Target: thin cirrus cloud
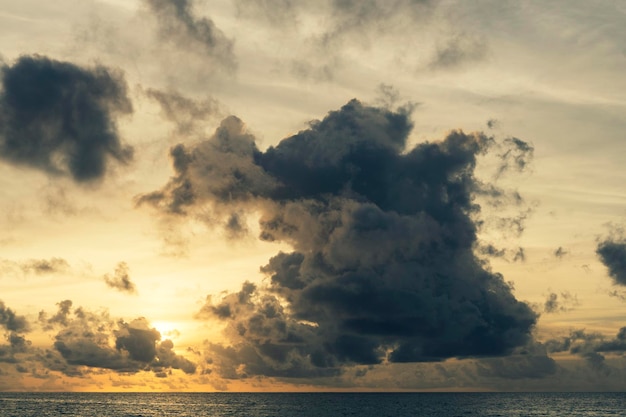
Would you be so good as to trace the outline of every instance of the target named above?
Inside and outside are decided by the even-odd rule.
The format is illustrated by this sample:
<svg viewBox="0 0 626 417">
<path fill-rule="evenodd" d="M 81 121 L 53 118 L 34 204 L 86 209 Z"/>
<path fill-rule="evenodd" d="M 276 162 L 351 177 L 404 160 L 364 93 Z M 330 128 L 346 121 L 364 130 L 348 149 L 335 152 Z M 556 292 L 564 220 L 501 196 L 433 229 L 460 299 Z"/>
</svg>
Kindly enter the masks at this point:
<svg viewBox="0 0 626 417">
<path fill-rule="evenodd" d="M 0 260 L 0 272 L 5 275 L 8 274 L 18 275 L 31 274 L 39 275 L 50 274 L 56 274 L 66 272 L 70 269 L 70 265 L 65 259 L 57 257 L 53 257 L 48 259 L 31 259 L 22 261 Z"/>
<path fill-rule="evenodd" d="M 290 243 L 294 252 L 277 254 L 260 270 L 271 279 L 265 287 L 246 282 L 240 291 L 215 300 L 209 297 L 196 317 L 224 321 L 230 346 L 207 342 L 206 350 L 215 370 L 227 378 L 255 375 L 295 377 L 335 375 L 348 364 L 439 361 L 453 357 L 506 355 L 529 342 L 537 317 L 528 305 L 517 300 L 501 276 L 490 271 L 473 253 L 477 230 L 472 218 L 480 211 L 472 202 L 472 194 L 485 186 L 473 176 L 477 156 L 488 151 L 494 140 L 482 134 L 467 134 L 455 130 L 440 142 L 424 143 L 407 150 L 406 141 L 412 126 L 408 109 L 373 108 L 353 99 L 339 110 L 330 112 L 324 119 L 263 152 L 258 149 L 252 136 L 237 117 L 226 118 L 211 138 L 191 146 L 177 145 L 170 150 L 176 175 L 161 189 L 138 197 L 138 204 L 150 204 L 166 215 L 182 218 L 210 210 L 227 230 L 244 233 L 246 213 L 260 210 L 260 240 Z M 524 149 L 516 141 L 513 149 Z"/>
<path fill-rule="evenodd" d="M 175 133 L 179 135 L 189 135 L 196 132 L 201 125 L 201 123 L 221 114 L 220 104 L 216 99 L 209 97 L 202 100 L 197 100 L 187 97 L 176 91 L 163 91 L 155 89 L 146 89 L 145 95 L 158 103 L 161 109 L 162 116 L 176 126 Z"/>
<path fill-rule="evenodd" d="M 214 59 L 216 66 L 230 71 L 236 69 L 237 61 L 234 52 L 234 42 L 221 31 L 209 17 L 197 17 L 194 13 L 192 0 L 142 0 L 156 19 L 158 27 L 158 33 L 161 40 L 172 44 L 179 48 L 193 50 Z"/>
</svg>

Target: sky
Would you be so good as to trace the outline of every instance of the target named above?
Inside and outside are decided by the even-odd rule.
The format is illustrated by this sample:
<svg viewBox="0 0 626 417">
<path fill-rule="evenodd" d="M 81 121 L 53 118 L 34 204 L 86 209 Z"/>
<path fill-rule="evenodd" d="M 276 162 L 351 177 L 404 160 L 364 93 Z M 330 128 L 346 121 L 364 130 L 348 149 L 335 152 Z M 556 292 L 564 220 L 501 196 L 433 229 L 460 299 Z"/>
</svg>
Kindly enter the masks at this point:
<svg viewBox="0 0 626 417">
<path fill-rule="evenodd" d="M 0 391 L 623 391 L 626 387 L 626 140 L 626 5 L 620 1 L 384 0 L 98 0 L 80 1 L 0 0 Z"/>
</svg>

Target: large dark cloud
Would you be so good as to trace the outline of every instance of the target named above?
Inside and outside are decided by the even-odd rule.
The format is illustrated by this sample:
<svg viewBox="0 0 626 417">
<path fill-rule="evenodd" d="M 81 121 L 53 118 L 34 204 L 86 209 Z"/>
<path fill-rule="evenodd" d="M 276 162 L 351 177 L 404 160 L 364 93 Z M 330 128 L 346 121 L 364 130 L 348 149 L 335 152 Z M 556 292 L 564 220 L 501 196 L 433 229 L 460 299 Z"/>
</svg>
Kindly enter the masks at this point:
<svg viewBox="0 0 626 417">
<path fill-rule="evenodd" d="M 624 238 L 623 233 L 616 232 L 612 236 L 601 241 L 597 247 L 596 252 L 600 259 L 608 269 L 609 274 L 613 279 L 615 284 L 622 285 L 626 285 L 626 238 Z"/>
<path fill-rule="evenodd" d="M 243 228 L 246 213 L 260 213 L 260 239 L 288 243 L 294 251 L 275 255 L 261 270 L 270 278 L 265 288 L 246 282 L 240 291 L 216 300 L 209 298 L 198 316 L 224 320 L 231 346 L 207 345 L 215 368 L 228 377 L 259 374 L 282 376 L 327 375 L 338 371 L 343 364 L 375 364 L 385 360 L 393 362 L 438 361 L 453 357 L 505 355 L 528 342 L 537 317 L 527 304 L 517 301 L 502 276 L 489 270 L 485 261 L 476 258 L 477 224 L 480 208 L 473 197 L 486 186 L 473 176 L 478 156 L 488 151 L 494 140 L 484 135 L 453 131 L 440 142 L 422 143 L 408 150 L 406 144 L 412 125 L 408 111 L 365 106 L 355 99 L 304 130 L 262 153 L 237 117 L 227 118 L 211 138 L 192 146 L 178 145 L 171 149 L 175 175 L 163 189 L 138 197 L 139 204 L 151 204 L 170 216 L 221 219 L 225 228 Z M 519 143 L 509 140 L 508 144 L 520 150 Z"/>
<path fill-rule="evenodd" d="M 105 174 L 110 161 L 126 164 L 132 159 L 133 149 L 122 143 L 118 135 L 115 120 L 116 115 L 132 113 L 132 107 L 127 95 L 126 85 L 120 73 L 101 66 L 86 68 L 36 55 L 20 57 L 13 66 L 1 67 L 2 86 L 0 92 L 0 151 L 3 159 L 12 163 L 30 166 L 54 175 L 68 175 L 77 181 L 87 181 L 101 179 Z"/>
<path fill-rule="evenodd" d="M 195 17 L 191 0 L 143 0 L 149 9 L 156 17 L 159 27 L 159 33 L 162 40 L 173 44 L 178 48 L 188 49 L 192 48 L 209 57 L 215 58 L 215 62 L 219 67 L 231 70 L 236 69 L 236 60 L 233 50 L 233 41 L 227 37 L 215 24 L 211 19 L 204 17 Z"/>
</svg>

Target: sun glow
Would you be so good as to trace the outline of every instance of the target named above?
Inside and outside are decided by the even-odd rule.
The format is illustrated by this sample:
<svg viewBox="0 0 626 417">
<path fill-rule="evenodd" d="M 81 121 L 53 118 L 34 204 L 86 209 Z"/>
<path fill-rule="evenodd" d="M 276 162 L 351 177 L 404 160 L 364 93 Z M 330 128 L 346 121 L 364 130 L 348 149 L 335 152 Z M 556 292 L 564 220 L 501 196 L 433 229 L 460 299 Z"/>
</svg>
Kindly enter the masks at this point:
<svg viewBox="0 0 626 417">
<path fill-rule="evenodd" d="M 175 339 L 180 337 L 180 332 L 176 323 L 168 321 L 152 321 L 152 325 L 161 335 L 161 340 L 170 339 Z"/>
</svg>

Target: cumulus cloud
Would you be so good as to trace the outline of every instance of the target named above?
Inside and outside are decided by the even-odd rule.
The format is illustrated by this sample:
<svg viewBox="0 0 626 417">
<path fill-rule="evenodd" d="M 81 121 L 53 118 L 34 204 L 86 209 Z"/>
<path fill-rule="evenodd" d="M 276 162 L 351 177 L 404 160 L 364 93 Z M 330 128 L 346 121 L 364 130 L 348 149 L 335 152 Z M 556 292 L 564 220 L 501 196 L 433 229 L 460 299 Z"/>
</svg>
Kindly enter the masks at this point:
<svg viewBox="0 0 626 417">
<path fill-rule="evenodd" d="M 107 312 L 91 312 L 80 307 L 72 309 L 72 301 L 66 300 L 58 303 L 58 312 L 49 319 L 45 312 L 40 313 L 40 322 L 45 324 L 45 329 L 59 329 L 54 338 L 53 350 L 40 354 L 39 361 L 52 370 L 59 371 L 69 375 L 81 375 L 96 368 L 133 373 L 141 371 L 163 372 L 172 369 L 180 369 L 189 374 L 195 373 L 196 365 L 173 351 L 174 346 L 170 339 L 161 340 L 161 334 L 151 326 L 147 319 L 140 317 L 129 322 L 112 319 Z"/>
<path fill-rule="evenodd" d="M 599 333 L 588 333 L 583 330 L 576 330 L 571 332 L 568 336 L 557 339 L 548 340 L 545 344 L 549 352 L 568 352 L 579 356 L 585 359 L 591 368 L 606 375 L 614 371 L 605 362 L 606 356 L 611 354 L 624 355 L 626 352 L 626 327 L 621 327 L 614 338 L 608 338 Z"/>
<path fill-rule="evenodd" d="M 240 217 L 259 212 L 260 240 L 289 243 L 294 251 L 277 253 L 261 270 L 270 278 L 263 288 L 247 282 L 240 291 L 217 299 L 209 298 L 198 316 L 224 321 L 231 345 L 207 344 L 207 350 L 216 370 L 230 377 L 257 375 L 293 376 L 334 374 L 347 364 L 375 364 L 383 361 L 400 362 L 438 361 L 453 357 L 506 355 L 527 342 L 537 317 L 527 304 L 517 301 L 501 275 L 493 272 L 475 254 L 477 227 L 473 220 L 481 211 L 473 195 L 485 186 L 473 176 L 478 156 L 488 151 L 494 140 L 480 133 L 450 132 L 442 141 L 422 143 L 409 150 L 405 146 L 412 127 L 409 110 L 369 107 L 354 99 L 339 110 L 330 112 L 323 120 L 311 122 L 310 127 L 262 152 L 237 117 L 226 118 L 211 138 L 194 145 L 176 145 L 171 151 L 175 175 L 162 189 L 138 197 L 138 203 L 151 205 L 170 217 L 218 218 L 226 229 L 232 227 L 233 214 Z"/>
<path fill-rule="evenodd" d="M 129 273 L 129 267 L 125 262 L 121 262 L 117 264 L 113 277 L 108 274 L 104 275 L 104 280 L 107 286 L 111 288 L 115 289 L 121 292 L 125 292 L 131 294 L 136 294 L 137 290 L 135 284 L 131 280 Z"/>
<path fill-rule="evenodd" d="M 110 161 L 125 164 L 132 160 L 133 148 L 123 144 L 118 135 L 115 120 L 116 116 L 133 112 L 131 103 L 127 96 L 127 88 L 122 76 L 119 72 L 100 66 L 92 68 L 83 68 L 73 64 L 35 55 L 21 57 L 11 66 L 3 66 L 0 71 L 2 82 L 0 93 L 0 148 L 3 159 L 11 163 L 28 166 L 56 175 L 69 176 L 76 181 L 83 182 L 101 179 L 106 174 Z"/>
<path fill-rule="evenodd" d="M 236 66 L 236 59 L 233 51 L 234 43 L 215 24 L 211 19 L 204 17 L 196 17 L 193 10 L 193 4 L 191 0 L 144 0 L 144 3 L 157 19 L 161 40 L 172 44 L 179 48 L 194 50 L 213 59 L 213 63 L 217 66 L 229 70 L 234 70 Z"/>
</svg>

